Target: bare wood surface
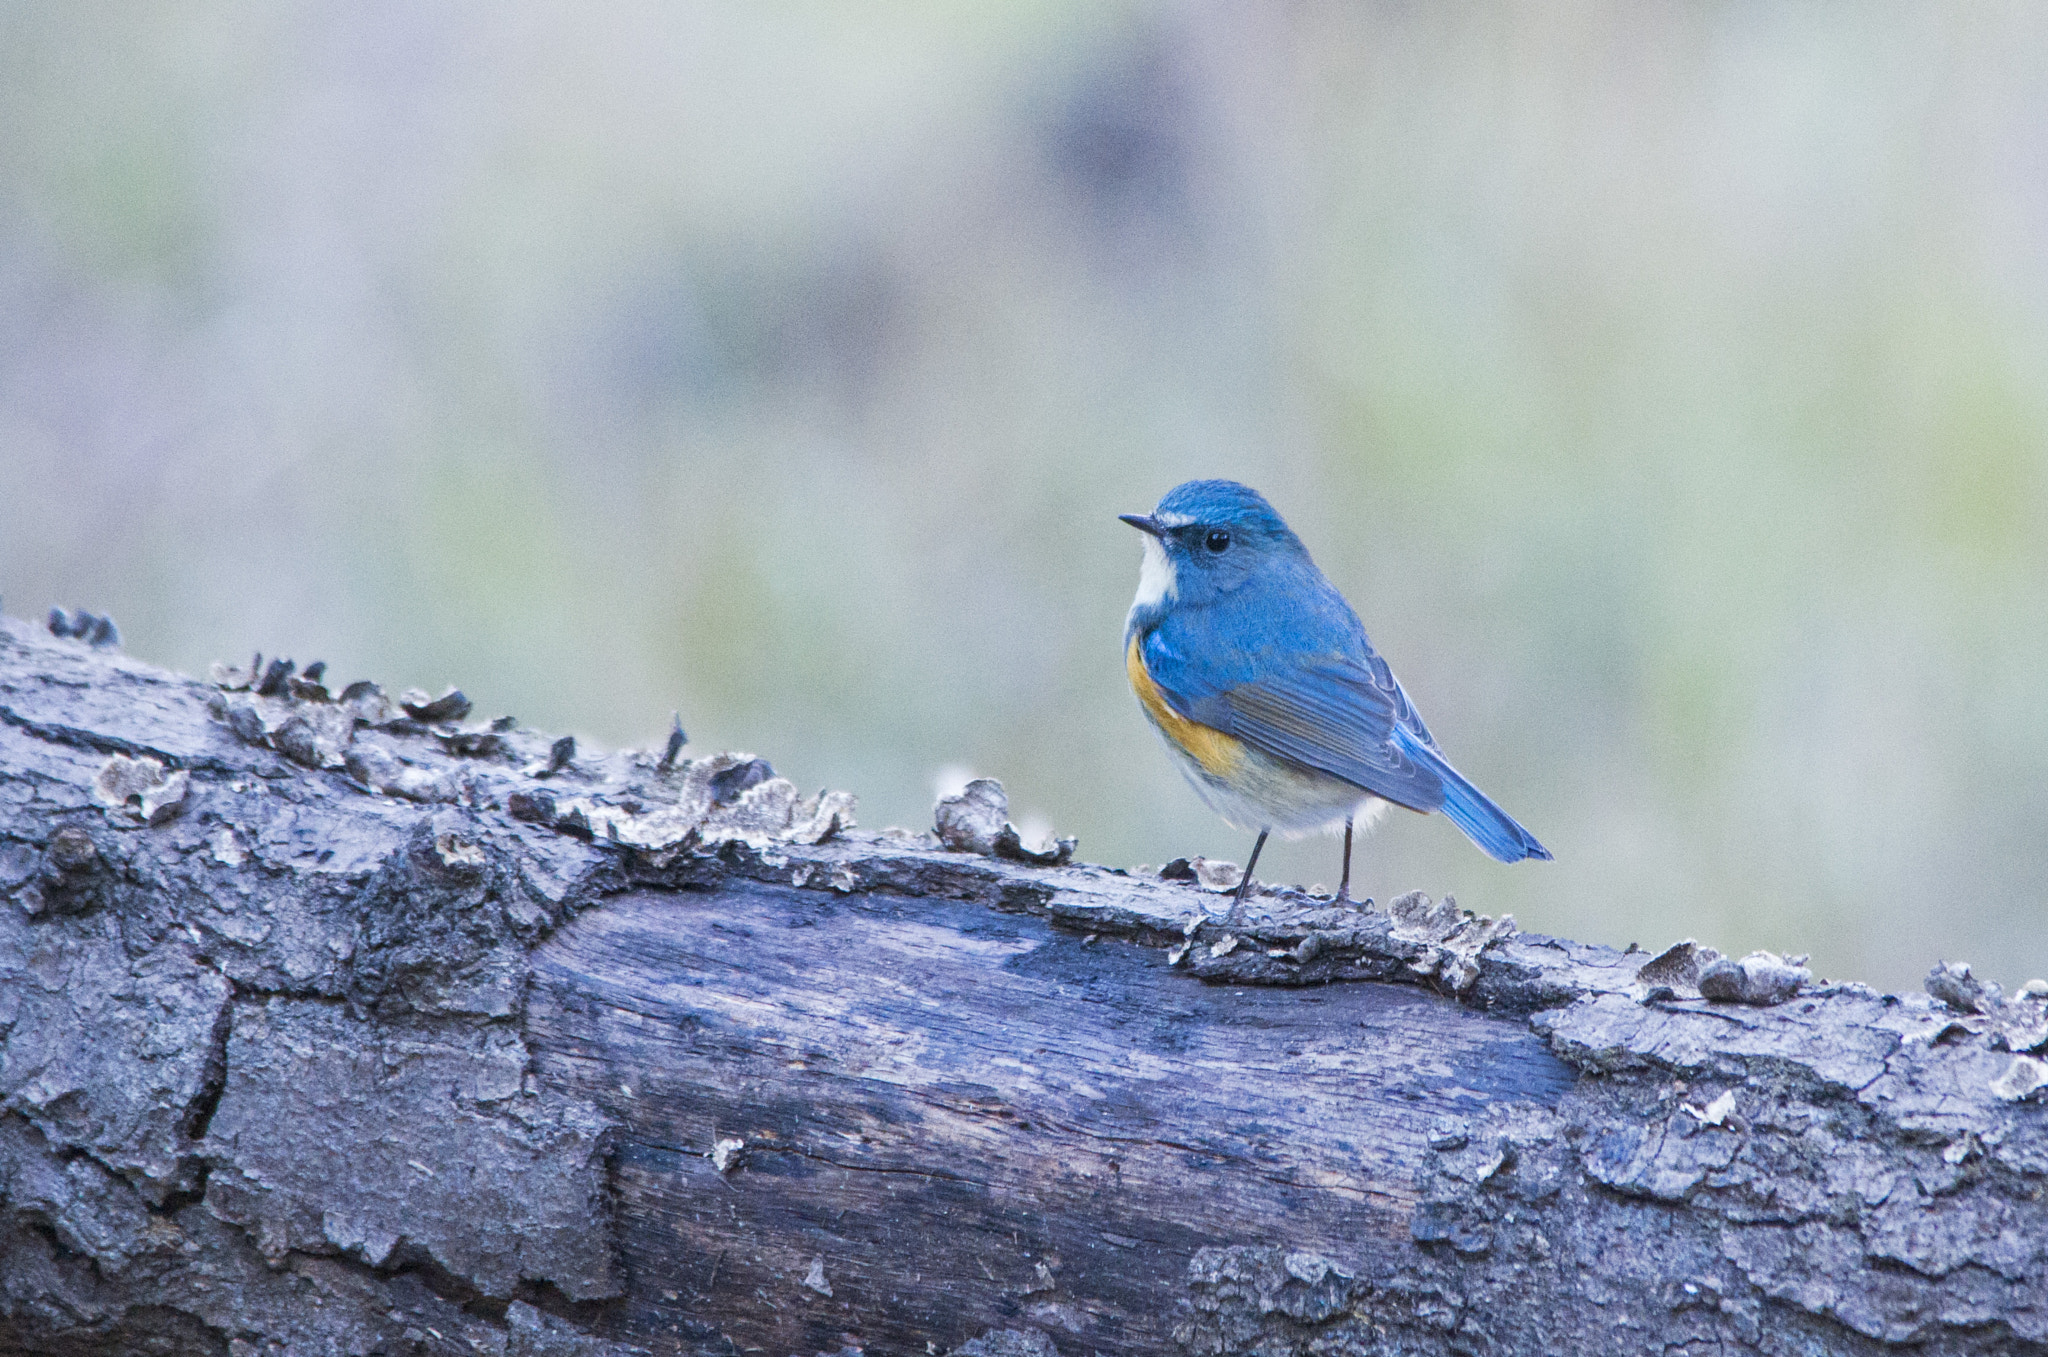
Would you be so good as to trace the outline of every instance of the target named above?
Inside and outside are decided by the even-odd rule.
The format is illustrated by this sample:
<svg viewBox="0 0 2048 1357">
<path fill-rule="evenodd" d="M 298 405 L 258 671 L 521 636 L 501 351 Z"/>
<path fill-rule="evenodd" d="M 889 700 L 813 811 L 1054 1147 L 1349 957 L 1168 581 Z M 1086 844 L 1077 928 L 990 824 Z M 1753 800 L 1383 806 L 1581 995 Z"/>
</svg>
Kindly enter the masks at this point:
<svg viewBox="0 0 2048 1357">
<path fill-rule="evenodd" d="M 2030 1051 L 2048 1039 L 2042 1003 L 1943 978 L 1940 999 L 1813 981 L 1781 1003 L 1715 1002 L 1709 993 L 1782 994 L 1782 977 L 1539 938 L 1417 897 L 1368 913 L 1268 890 L 1241 934 L 1223 933 L 1198 885 L 1034 861 L 993 823 L 938 841 L 851 829 L 845 798 L 808 798 L 748 759 L 578 753 L 536 732 L 466 720 L 465 704 L 342 694 L 264 666 L 205 684 L 0 620 L 0 1352 L 145 1352 L 1390 1353 L 2048 1351 L 2048 1133 Z"/>
<path fill-rule="evenodd" d="M 1293 991 L 1204 987 L 1162 965 L 1159 950 L 1114 937 L 1091 943 L 1034 915 L 991 915 L 980 905 L 870 893 L 844 897 L 748 882 L 708 895 L 632 892 L 577 920 L 539 952 L 527 1027 L 544 1079 L 603 1106 L 623 1123 L 622 1192 L 642 1205 L 622 1222 L 623 1243 L 654 1297 L 674 1291 L 680 1311 L 728 1313 L 734 1340 L 771 1351 L 833 1350 L 841 1330 L 907 1352 L 934 1338 L 949 1349 L 1002 1318 L 1074 1331 L 1105 1351 L 1168 1351 L 1188 1262 L 1226 1220 L 1283 1225 L 1290 1245 L 1332 1254 L 1405 1245 L 1432 1124 L 1511 1098 L 1553 1107 L 1574 1076 L 1524 1024 L 1472 1016 L 1413 988 L 1367 983 Z M 702 1152 L 722 1138 L 745 1142 L 722 1176 Z M 821 1257 L 833 1296 L 793 1287 Z"/>
</svg>

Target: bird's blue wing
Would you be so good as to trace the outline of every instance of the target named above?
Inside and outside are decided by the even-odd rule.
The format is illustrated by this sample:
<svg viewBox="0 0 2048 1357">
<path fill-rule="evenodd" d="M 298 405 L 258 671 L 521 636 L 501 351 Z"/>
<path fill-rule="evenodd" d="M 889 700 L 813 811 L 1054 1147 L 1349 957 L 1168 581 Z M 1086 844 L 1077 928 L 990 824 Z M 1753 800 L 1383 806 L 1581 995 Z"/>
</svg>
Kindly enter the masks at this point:
<svg viewBox="0 0 2048 1357">
<path fill-rule="evenodd" d="M 1405 725 L 1426 753 L 1433 749 L 1426 732 L 1385 663 L 1367 647 L 1364 662 L 1332 655 L 1307 663 L 1273 663 L 1271 653 L 1187 654 L 1167 626 L 1145 637 L 1143 654 L 1149 674 L 1174 708 L 1189 719 L 1232 736 L 1264 752 L 1329 773 L 1384 798 L 1419 811 L 1436 810 L 1443 800 L 1443 783 L 1435 771 L 1394 739 L 1396 729 Z"/>
<path fill-rule="evenodd" d="M 1262 751 L 1337 776 L 1387 800 L 1421 812 L 1442 811 L 1490 856 L 1505 862 L 1552 856 L 1537 839 L 1462 775 L 1445 758 L 1382 658 L 1365 645 L 1362 659 L 1332 657 L 1273 670 L 1249 662 L 1220 673 L 1210 665 L 1187 662 L 1174 652 L 1170 640 L 1155 633 L 1146 643 L 1147 669 L 1175 708 L 1190 719 L 1230 735 Z"/>
<path fill-rule="evenodd" d="M 1419 811 L 1437 810 L 1444 798 L 1443 781 L 1427 756 L 1432 750 L 1425 738 L 1405 742 L 1395 737 L 1413 712 L 1391 675 L 1339 659 L 1258 677 L 1196 702 L 1190 715 L 1261 750 L 1340 777 L 1386 799 Z"/>
</svg>

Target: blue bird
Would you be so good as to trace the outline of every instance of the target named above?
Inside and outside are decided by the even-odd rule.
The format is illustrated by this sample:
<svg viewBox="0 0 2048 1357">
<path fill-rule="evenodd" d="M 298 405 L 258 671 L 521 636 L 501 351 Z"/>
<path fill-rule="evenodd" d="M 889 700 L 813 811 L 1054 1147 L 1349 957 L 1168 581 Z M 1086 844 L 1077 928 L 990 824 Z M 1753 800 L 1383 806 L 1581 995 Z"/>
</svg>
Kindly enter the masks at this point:
<svg viewBox="0 0 2048 1357">
<path fill-rule="evenodd" d="M 1119 516 L 1146 534 L 1138 590 L 1127 619 L 1124 643 L 1128 677 L 1144 711 L 1200 797 L 1232 826 L 1258 833 L 1229 917 L 1237 919 L 1250 893 L 1257 859 L 1272 830 L 1291 838 L 1344 827 L 1344 865 L 1337 901 L 1348 900 L 1354 822 L 1371 823 L 1390 803 L 1423 813 L 1441 811 L 1496 860 L 1551 859 L 1548 849 L 1450 765 L 1348 604 L 1309 557 L 1307 549 L 1262 496 L 1236 481 L 1201 479 L 1172 488 L 1151 514 Z"/>
</svg>

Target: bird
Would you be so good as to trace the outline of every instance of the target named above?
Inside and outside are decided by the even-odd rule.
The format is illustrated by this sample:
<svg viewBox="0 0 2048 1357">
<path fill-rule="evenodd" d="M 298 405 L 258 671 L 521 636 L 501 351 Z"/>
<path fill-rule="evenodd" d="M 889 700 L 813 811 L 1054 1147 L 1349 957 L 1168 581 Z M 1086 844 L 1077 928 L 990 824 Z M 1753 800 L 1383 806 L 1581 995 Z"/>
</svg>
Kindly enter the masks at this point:
<svg viewBox="0 0 2048 1357">
<path fill-rule="evenodd" d="M 1257 859 L 1272 831 L 1293 838 L 1344 829 L 1344 871 L 1334 903 L 1348 902 L 1354 826 L 1371 824 L 1390 805 L 1445 814 L 1480 848 L 1502 863 L 1553 857 L 1538 840 L 1451 765 L 1347 601 L 1315 564 L 1305 546 L 1263 496 L 1241 482 L 1192 480 L 1172 488 L 1149 514 L 1118 515 L 1144 535 L 1140 577 L 1123 635 L 1127 675 L 1142 710 L 1203 802 L 1234 827 L 1258 833 L 1227 920 L 1237 922 L 1250 895 Z"/>
</svg>

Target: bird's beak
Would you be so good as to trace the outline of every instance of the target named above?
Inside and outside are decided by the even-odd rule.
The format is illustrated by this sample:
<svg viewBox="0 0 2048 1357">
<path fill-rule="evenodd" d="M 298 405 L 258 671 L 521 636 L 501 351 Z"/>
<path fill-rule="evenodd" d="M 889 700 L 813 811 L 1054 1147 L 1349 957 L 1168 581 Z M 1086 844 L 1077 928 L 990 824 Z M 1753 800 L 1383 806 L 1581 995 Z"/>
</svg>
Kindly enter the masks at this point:
<svg viewBox="0 0 2048 1357">
<path fill-rule="evenodd" d="M 1130 525 L 1156 537 L 1164 537 L 1165 531 L 1161 524 L 1151 516 L 1135 514 L 1121 514 L 1120 519 Z"/>
</svg>

